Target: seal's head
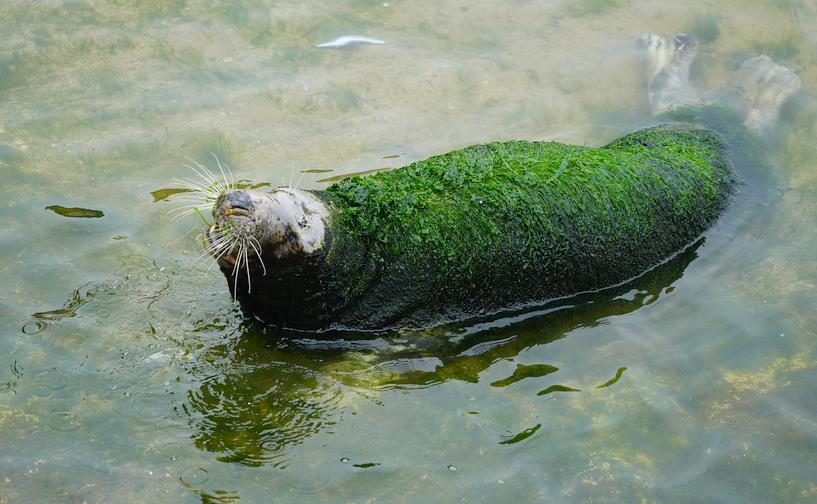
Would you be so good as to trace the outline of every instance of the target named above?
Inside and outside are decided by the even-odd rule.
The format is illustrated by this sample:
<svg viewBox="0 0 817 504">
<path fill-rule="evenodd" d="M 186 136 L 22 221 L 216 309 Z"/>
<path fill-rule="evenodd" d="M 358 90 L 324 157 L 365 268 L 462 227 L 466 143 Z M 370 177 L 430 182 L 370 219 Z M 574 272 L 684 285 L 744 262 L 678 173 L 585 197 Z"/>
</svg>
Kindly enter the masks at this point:
<svg viewBox="0 0 817 504">
<path fill-rule="evenodd" d="M 269 192 L 247 189 L 231 189 L 219 195 L 213 208 L 214 225 L 205 232 L 205 245 L 223 269 L 232 267 L 232 275 L 237 276 L 238 271 L 245 268 L 249 279 L 252 269 L 263 270 L 264 276 L 271 261 L 312 254 L 324 248 L 329 209 L 321 200 L 310 192 L 284 187 Z"/>
</svg>

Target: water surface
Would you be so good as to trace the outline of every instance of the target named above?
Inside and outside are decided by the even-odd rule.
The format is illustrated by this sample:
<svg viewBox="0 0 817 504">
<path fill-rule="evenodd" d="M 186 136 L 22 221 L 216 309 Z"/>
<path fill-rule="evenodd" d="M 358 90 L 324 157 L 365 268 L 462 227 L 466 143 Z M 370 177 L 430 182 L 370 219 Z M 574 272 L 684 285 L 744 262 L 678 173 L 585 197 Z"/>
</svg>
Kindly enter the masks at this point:
<svg viewBox="0 0 817 504">
<path fill-rule="evenodd" d="M 817 109 L 809 91 L 817 88 L 817 6 L 804 0 L 667 2 L 642 0 L 389 2 L 281 2 L 246 0 L 215 5 L 200 0 L 6 2 L 0 15 L 0 345 L 0 502 L 214 502 L 395 501 L 418 502 L 637 501 L 817 501 L 817 260 L 817 145 Z M 768 173 L 747 184 L 727 216 L 699 242 L 671 261 L 627 285 L 522 312 L 428 331 L 334 340 L 262 329 L 245 320 L 230 299 L 222 274 L 201 260 L 196 217 L 175 222 L 167 217 L 187 158 L 215 167 L 214 154 L 244 180 L 317 189 L 346 174 L 394 167 L 469 144 L 500 139 L 549 139 L 596 146 L 649 123 L 643 76 L 633 40 L 646 30 L 670 35 L 685 29 L 703 40 L 693 77 L 700 88 L 719 88 L 743 59 L 763 52 L 799 71 L 807 90 L 786 107 L 780 130 L 770 140 Z M 313 47 L 349 33 L 385 40 L 384 44 L 332 51 Z"/>
</svg>

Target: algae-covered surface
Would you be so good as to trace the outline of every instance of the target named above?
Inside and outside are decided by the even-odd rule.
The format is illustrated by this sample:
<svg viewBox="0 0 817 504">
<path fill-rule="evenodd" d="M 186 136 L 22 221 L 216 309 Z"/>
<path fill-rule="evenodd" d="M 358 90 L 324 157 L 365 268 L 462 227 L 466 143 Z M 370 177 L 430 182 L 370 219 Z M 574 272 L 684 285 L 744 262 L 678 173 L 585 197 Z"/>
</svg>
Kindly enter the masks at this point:
<svg viewBox="0 0 817 504">
<path fill-rule="evenodd" d="M 39 2 L 9 0 L 0 9 L 0 365 L 0 502 L 456 502 L 556 502 L 817 501 L 817 169 L 817 34 L 817 6 L 804 0 L 666 2 L 655 0 L 376 2 L 77 0 Z M 198 216 L 175 222 L 167 214 L 184 203 L 177 178 L 189 177 L 188 158 L 216 168 L 214 157 L 229 164 L 242 183 L 321 189 L 347 174 L 377 172 L 475 143 L 509 139 L 550 140 L 597 147 L 649 123 L 644 79 L 633 40 L 646 30 L 671 35 L 686 29 L 703 41 L 692 76 L 700 88 L 717 89 L 744 58 L 764 53 L 799 71 L 805 90 L 784 108 L 782 124 L 769 140 L 768 176 L 747 179 L 717 225 L 684 253 L 629 284 L 483 320 L 425 331 L 382 335 L 347 334 L 339 339 L 261 329 L 241 316 L 219 271 L 200 255 Z M 361 35 L 386 42 L 339 49 L 315 48 L 342 35 Z"/>
</svg>

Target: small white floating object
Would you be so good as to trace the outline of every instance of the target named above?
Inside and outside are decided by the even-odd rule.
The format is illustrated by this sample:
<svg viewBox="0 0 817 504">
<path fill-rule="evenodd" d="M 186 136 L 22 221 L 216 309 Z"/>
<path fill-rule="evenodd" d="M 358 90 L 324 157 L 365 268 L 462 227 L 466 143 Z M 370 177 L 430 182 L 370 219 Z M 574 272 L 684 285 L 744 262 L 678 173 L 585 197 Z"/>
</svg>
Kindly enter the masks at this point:
<svg viewBox="0 0 817 504">
<path fill-rule="evenodd" d="M 383 40 L 376 39 L 369 37 L 357 35 L 344 35 L 326 43 L 315 45 L 319 48 L 345 48 L 360 44 L 372 44 L 381 45 L 385 43 Z"/>
</svg>

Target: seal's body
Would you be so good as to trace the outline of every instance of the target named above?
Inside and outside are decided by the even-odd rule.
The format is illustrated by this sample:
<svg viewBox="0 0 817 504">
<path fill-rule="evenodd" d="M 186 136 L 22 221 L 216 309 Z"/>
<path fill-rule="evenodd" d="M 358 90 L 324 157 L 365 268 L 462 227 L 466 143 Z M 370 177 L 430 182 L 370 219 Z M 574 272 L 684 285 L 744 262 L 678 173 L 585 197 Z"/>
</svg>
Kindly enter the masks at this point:
<svg viewBox="0 0 817 504">
<path fill-rule="evenodd" d="M 493 313 L 616 284 L 647 271 L 689 245 L 719 217 L 735 187 L 731 148 L 720 132 L 682 123 L 639 130 L 598 149 L 551 142 L 511 141 L 472 146 L 372 176 L 348 178 L 318 193 L 282 188 L 269 193 L 237 189 L 222 193 L 213 210 L 216 223 L 207 233 L 208 247 L 217 258 L 234 295 L 248 312 L 266 324 L 305 330 L 422 327 Z M 696 44 L 690 37 L 676 37 L 676 63 L 653 35 L 644 43 L 665 64 L 651 73 L 667 85 L 650 84 L 650 96 L 656 112 L 667 112 L 671 96 L 679 96 L 678 105 L 690 105 L 691 95 L 683 88 Z"/>
<path fill-rule="evenodd" d="M 367 329 L 426 326 L 613 285 L 646 271 L 690 243 L 716 219 L 726 204 L 734 183 L 728 149 L 718 134 L 693 127 L 665 126 L 632 133 L 600 149 L 549 142 L 503 142 L 469 147 L 388 172 L 344 180 L 317 194 L 283 188 L 270 194 L 238 189 L 224 194 L 215 216 L 220 228 L 245 226 L 256 242 L 260 257 L 250 253 L 239 272 L 227 255 L 220 261 L 238 300 L 256 317 L 268 324 L 304 329 L 343 328 Z"/>
</svg>

